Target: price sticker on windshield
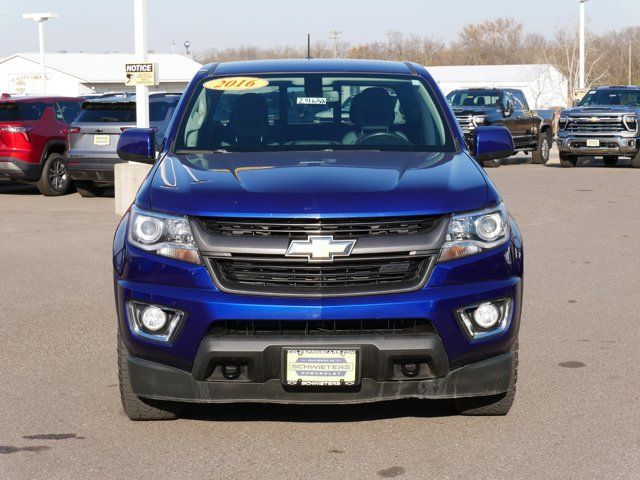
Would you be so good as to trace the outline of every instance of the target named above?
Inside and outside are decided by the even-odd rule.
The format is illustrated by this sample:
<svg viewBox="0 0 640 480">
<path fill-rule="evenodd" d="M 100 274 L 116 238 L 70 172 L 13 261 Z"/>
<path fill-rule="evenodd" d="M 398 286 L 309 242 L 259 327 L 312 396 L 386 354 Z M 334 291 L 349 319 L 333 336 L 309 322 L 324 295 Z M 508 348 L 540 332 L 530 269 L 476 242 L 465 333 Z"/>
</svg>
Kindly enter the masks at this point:
<svg viewBox="0 0 640 480">
<path fill-rule="evenodd" d="M 270 84 L 268 80 L 254 77 L 227 77 L 225 78 L 221 78 L 208 81 L 203 84 L 204 88 L 213 90 L 228 91 L 253 90 L 262 88 Z"/>
</svg>

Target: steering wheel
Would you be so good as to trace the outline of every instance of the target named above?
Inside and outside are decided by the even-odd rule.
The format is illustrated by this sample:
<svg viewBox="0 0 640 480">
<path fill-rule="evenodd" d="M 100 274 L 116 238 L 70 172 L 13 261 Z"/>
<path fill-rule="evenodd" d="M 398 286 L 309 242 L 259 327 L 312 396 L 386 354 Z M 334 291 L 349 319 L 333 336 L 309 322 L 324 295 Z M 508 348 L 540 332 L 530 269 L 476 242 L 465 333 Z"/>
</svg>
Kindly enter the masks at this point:
<svg viewBox="0 0 640 480">
<path fill-rule="evenodd" d="M 412 145 L 412 143 L 402 136 L 396 133 L 390 132 L 377 132 L 373 133 L 367 134 L 358 139 L 355 143 L 355 145 Z"/>
</svg>

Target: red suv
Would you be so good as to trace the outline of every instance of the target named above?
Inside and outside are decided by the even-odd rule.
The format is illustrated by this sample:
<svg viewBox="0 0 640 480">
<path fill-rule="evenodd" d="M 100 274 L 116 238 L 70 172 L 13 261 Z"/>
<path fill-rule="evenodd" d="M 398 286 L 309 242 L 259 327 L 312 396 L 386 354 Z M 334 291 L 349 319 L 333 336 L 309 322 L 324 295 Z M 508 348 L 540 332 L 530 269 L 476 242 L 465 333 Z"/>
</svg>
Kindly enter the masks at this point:
<svg viewBox="0 0 640 480">
<path fill-rule="evenodd" d="M 70 97 L 11 97 L 4 94 L 0 100 L 0 175 L 16 181 L 35 183 L 41 193 L 48 196 L 58 196 L 66 193 L 71 183 L 67 170 L 64 154 L 66 149 L 65 140 L 67 128 L 80 111 L 81 99 Z"/>
</svg>

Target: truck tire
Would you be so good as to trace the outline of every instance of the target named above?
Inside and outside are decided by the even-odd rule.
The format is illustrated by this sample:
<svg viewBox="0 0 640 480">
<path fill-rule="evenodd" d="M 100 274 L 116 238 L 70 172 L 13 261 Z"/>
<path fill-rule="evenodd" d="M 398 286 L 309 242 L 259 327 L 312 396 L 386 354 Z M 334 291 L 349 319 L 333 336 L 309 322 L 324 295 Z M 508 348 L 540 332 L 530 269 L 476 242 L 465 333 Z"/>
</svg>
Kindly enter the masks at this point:
<svg viewBox="0 0 640 480">
<path fill-rule="evenodd" d="M 457 412 L 463 415 L 480 416 L 503 416 L 507 414 L 511 408 L 515 399 L 517 378 L 518 362 L 518 341 L 517 339 L 511 351 L 513 355 L 512 359 L 511 378 L 507 391 L 502 394 L 484 397 L 480 397 L 458 398 L 453 401 Z"/>
<path fill-rule="evenodd" d="M 632 159 L 632 166 L 635 168 L 640 168 L 640 151 L 638 151 L 634 157 Z"/>
<path fill-rule="evenodd" d="M 127 361 L 128 353 L 119 333 L 117 338 L 118 376 L 122 406 L 129 419 L 136 421 L 165 420 L 173 420 L 178 418 L 184 406 L 179 403 L 140 398 L 133 391 L 130 383 L 128 365 Z"/>
<path fill-rule="evenodd" d="M 545 165 L 549 159 L 552 142 L 551 132 L 547 131 L 542 131 L 539 136 L 537 148 L 532 151 L 533 164 L 540 164 Z"/>
<path fill-rule="evenodd" d="M 571 168 L 576 166 L 577 164 L 577 158 L 576 156 L 572 156 L 564 153 L 559 153 L 561 165 L 564 168 Z"/>
<path fill-rule="evenodd" d="M 618 157 L 616 156 L 604 156 L 603 159 L 605 166 L 615 166 L 618 160 Z"/>
<path fill-rule="evenodd" d="M 64 156 L 58 153 L 50 153 L 43 166 L 41 176 L 36 185 L 41 194 L 48 196 L 60 196 L 67 193 L 71 184 L 71 181 L 68 174 Z"/>
<path fill-rule="evenodd" d="M 494 159 L 492 160 L 486 160 L 482 162 L 483 166 L 486 168 L 495 168 L 500 167 L 501 163 L 501 159 Z"/>
<path fill-rule="evenodd" d="M 99 197 L 103 195 L 106 189 L 105 187 L 101 187 L 96 185 L 92 182 L 88 181 L 75 181 L 74 184 L 77 191 L 81 197 L 88 198 Z"/>
</svg>

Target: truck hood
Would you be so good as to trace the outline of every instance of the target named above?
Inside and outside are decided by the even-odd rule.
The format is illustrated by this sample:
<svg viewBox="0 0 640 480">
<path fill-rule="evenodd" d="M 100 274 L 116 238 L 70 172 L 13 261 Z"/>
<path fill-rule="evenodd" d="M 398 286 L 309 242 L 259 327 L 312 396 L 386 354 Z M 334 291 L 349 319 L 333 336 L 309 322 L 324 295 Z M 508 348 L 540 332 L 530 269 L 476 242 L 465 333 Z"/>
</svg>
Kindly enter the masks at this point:
<svg viewBox="0 0 640 480">
<path fill-rule="evenodd" d="M 284 216 L 306 217 L 441 214 L 478 209 L 499 201 L 497 192 L 480 167 L 465 153 L 351 151 L 297 152 L 226 153 L 177 155 L 167 155 L 149 178 L 150 184 L 143 186 L 136 201 L 139 206 L 170 213 L 209 216 Z"/>
<path fill-rule="evenodd" d="M 592 115 L 596 116 L 600 114 L 605 115 L 627 114 L 639 112 L 640 111 L 640 107 L 634 107 L 622 105 L 613 105 L 609 106 L 600 106 L 578 107 L 571 108 L 563 110 L 563 115 L 576 116 L 587 116 Z"/>
</svg>

